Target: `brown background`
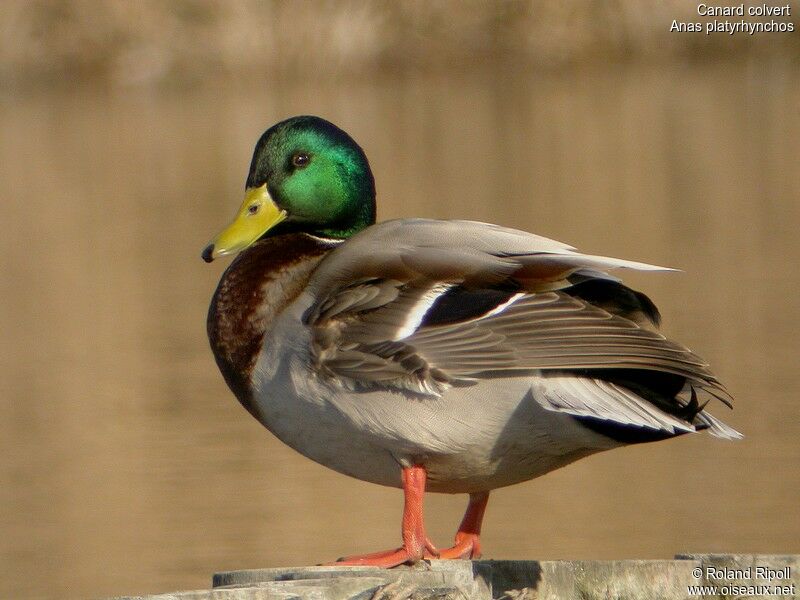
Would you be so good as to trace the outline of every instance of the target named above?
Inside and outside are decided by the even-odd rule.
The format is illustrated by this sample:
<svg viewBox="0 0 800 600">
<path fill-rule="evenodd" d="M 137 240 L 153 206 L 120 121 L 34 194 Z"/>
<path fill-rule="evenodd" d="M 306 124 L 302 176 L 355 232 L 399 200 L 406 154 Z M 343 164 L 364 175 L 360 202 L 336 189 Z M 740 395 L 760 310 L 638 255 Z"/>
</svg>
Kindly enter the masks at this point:
<svg viewBox="0 0 800 600">
<path fill-rule="evenodd" d="M 661 306 L 667 332 L 708 358 L 737 398 L 736 411 L 714 411 L 748 436 L 736 444 L 699 436 L 596 455 L 544 478 L 494 493 L 485 522 L 484 549 L 489 558 L 666 558 L 679 551 L 800 552 L 798 361 L 800 218 L 800 78 L 797 33 L 748 36 L 667 34 L 671 19 L 693 19 L 694 2 L 621 2 L 456 3 L 150 2 L 3 2 L 0 8 L 0 480 L 0 598 L 79 598 L 206 587 L 214 570 L 314 563 L 397 543 L 402 494 L 331 473 L 281 445 L 238 406 L 216 371 L 204 334 L 205 311 L 223 264 L 204 265 L 198 252 L 238 207 L 253 143 L 268 124 L 298 113 L 320 114 L 348 130 L 367 150 L 378 182 L 380 219 L 414 216 L 471 218 L 518 227 L 576 244 L 581 250 L 680 267 L 685 273 L 628 276 Z M 427 510 L 432 536 L 442 545 L 451 538 L 466 498 L 430 495 Z"/>
</svg>

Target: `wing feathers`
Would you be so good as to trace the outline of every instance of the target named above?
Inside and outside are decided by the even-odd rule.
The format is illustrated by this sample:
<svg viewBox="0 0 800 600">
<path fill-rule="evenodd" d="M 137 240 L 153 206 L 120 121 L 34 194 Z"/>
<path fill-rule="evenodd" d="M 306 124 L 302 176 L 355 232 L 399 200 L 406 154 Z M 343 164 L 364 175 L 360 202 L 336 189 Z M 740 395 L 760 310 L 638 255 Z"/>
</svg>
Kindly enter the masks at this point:
<svg viewBox="0 0 800 600">
<path fill-rule="evenodd" d="M 627 369 L 658 371 L 684 377 L 699 389 L 727 401 L 730 396 L 700 357 L 657 332 L 658 311 L 646 297 L 617 283 L 604 270 L 622 268 L 650 271 L 672 269 L 637 262 L 578 253 L 572 246 L 516 230 L 467 221 L 439 221 L 418 219 L 389 222 L 366 229 L 332 252 L 317 268 L 307 288 L 317 300 L 304 317 L 313 333 L 313 353 L 322 371 L 352 386 L 379 384 L 436 395 L 449 385 L 472 382 L 480 378 L 558 370 Z M 660 411 L 629 390 L 612 383 L 590 385 L 585 377 L 580 385 L 561 380 L 558 389 L 592 396 L 594 404 L 579 410 L 616 410 L 644 426 L 676 428 L 682 423 L 676 416 L 665 420 Z M 626 296 L 615 296 L 618 290 L 625 290 Z"/>
<path fill-rule="evenodd" d="M 676 417 L 660 410 L 634 394 L 615 384 L 598 379 L 558 375 L 536 378 L 532 387 L 534 398 L 546 408 L 580 417 L 588 417 L 615 422 L 620 424 L 666 431 L 670 433 L 695 431 L 695 427 Z"/>
<path fill-rule="evenodd" d="M 538 285 L 540 290 L 552 285 L 565 286 L 569 284 L 566 279 L 571 273 L 587 271 L 601 274 L 604 269 L 671 270 L 665 268 L 632 261 L 582 254 L 569 245 L 522 231 L 471 221 L 443 221 L 424 219 L 405 219 L 385 222 L 368 228 L 350 239 L 331 253 L 317 270 L 309 283 L 309 288 L 319 299 L 354 282 L 372 278 L 405 281 L 421 279 L 438 282 L 459 282 L 469 287 L 493 285 L 512 277 L 523 281 L 532 290 Z"/>
</svg>

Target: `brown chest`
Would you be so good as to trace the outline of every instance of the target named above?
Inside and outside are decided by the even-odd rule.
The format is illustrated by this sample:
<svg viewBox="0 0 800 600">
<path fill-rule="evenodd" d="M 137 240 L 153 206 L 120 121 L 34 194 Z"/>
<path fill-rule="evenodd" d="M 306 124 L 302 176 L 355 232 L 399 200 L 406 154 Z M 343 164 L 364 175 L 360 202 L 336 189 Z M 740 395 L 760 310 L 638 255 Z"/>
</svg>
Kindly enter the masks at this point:
<svg viewBox="0 0 800 600">
<path fill-rule="evenodd" d="M 275 317 L 302 292 L 315 268 L 332 247 L 317 239 L 300 233 L 262 240 L 238 256 L 223 275 L 210 305 L 207 323 L 209 340 L 217 363 L 228 385 L 245 408 L 256 416 L 249 382 L 251 373 L 263 345 L 265 334 Z"/>
</svg>

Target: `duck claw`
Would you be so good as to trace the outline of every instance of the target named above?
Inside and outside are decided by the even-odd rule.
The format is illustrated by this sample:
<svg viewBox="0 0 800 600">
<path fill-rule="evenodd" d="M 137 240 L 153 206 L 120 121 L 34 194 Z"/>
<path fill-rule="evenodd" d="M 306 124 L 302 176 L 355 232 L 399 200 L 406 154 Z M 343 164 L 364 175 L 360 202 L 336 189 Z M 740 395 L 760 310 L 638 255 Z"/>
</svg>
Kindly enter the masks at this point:
<svg viewBox="0 0 800 600">
<path fill-rule="evenodd" d="M 479 534 L 460 532 L 456 534 L 455 543 L 452 547 L 441 550 L 435 558 L 444 559 L 478 559 L 481 555 L 481 548 Z M 434 558 L 426 556 L 424 558 Z"/>
<path fill-rule="evenodd" d="M 440 553 L 428 538 L 426 538 L 424 545 L 412 552 L 405 547 L 361 555 L 354 555 L 341 558 L 334 562 L 325 564 L 325 566 L 374 566 L 382 568 L 392 568 L 404 564 L 414 564 L 424 559 L 434 558 L 438 558 Z"/>
</svg>

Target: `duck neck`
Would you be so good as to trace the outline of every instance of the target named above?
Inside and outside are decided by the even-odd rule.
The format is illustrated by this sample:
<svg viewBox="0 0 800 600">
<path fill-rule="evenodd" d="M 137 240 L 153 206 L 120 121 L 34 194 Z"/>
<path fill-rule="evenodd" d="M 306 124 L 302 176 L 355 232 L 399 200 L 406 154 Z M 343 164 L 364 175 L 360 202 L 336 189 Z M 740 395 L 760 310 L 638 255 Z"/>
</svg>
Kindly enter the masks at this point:
<svg viewBox="0 0 800 600">
<path fill-rule="evenodd" d="M 214 295 L 209 310 L 207 324 L 209 340 L 217 363 L 228 385 L 247 410 L 254 414 L 250 376 L 263 344 L 264 336 L 272 321 L 301 293 L 319 262 L 336 246 L 336 242 L 301 233 L 290 233 L 261 240 L 240 254 L 225 271 Z"/>
</svg>

